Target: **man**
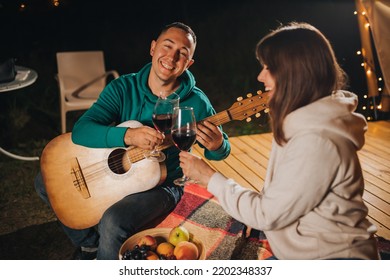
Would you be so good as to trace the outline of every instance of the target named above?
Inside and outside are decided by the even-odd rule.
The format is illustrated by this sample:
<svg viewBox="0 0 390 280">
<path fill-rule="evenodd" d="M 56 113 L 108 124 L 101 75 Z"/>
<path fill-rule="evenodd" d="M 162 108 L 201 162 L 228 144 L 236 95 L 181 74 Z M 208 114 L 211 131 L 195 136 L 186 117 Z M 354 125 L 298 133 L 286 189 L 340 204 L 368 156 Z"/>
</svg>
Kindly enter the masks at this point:
<svg viewBox="0 0 390 280">
<path fill-rule="evenodd" d="M 152 150 L 156 145 L 160 145 L 164 139 L 164 135 L 152 128 L 152 114 L 154 105 L 159 95 L 163 94 L 167 96 L 174 92 L 180 97 L 180 105 L 194 107 L 195 117 L 199 121 L 213 115 L 215 111 L 206 95 L 195 85 L 195 79 L 188 69 L 194 62 L 193 57 L 196 45 L 196 36 L 190 27 L 182 23 L 176 22 L 164 27 L 158 38 L 151 42 L 150 53 L 153 61 L 143 67 L 139 72 L 124 75 L 113 81 L 104 89 L 96 103 L 77 121 L 72 132 L 72 139 L 74 143 L 93 148 L 105 148 L 134 146 L 147 150 Z M 179 163 L 179 150 L 173 146 L 163 151 L 166 155 L 167 177 L 163 183 L 147 191 L 128 195 L 108 208 L 103 215 L 97 227 L 80 230 L 71 229 L 63 225 L 65 231 L 75 245 L 79 247 L 78 253 L 74 258 L 83 259 L 118 259 L 119 248 L 127 238 L 142 229 L 154 226 L 171 212 L 180 200 L 184 189 L 173 184 L 173 180 L 181 176 L 182 172 Z M 220 128 L 206 121 L 198 125 L 197 140 L 201 147 L 205 148 L 204 155 L 208 160 L 222 160 L 230 154 L 230 146 L 227 135 Z M 38 193 L 42 199 L 49 203 L 41 175 L 39 173 L 34 183 Z M 128 120 L 136 120 L 142 123 L 143 127 L 133 128 L 112 126 L 112 123 L 119 124 Z"/>
</svg>

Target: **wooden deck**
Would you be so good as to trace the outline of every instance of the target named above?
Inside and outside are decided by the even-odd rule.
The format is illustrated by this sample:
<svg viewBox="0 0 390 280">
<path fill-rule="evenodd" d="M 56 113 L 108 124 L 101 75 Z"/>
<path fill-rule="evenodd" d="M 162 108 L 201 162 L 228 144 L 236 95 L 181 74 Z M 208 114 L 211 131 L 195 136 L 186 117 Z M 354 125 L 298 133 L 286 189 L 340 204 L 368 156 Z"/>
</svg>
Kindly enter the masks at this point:
<svg viewBox="0 0 390 280">
<path fill-rule="evenodd" d="M 364 173 L 365 185 L 365 192 L 363 197 L 369 210 L 369 219 L 377 226 L 378 230 L 376 234 L 390 240 L 390 121 L 369 122 L 367 135 L 366 136 L 366 143 L 361 151 L 359 151 L 359 156 Z M 247 135 L 230 138 L 232 148 L 230 157 L 222 161 L 213 161 L 209 162 L 210 165 L 227 177 L 235 179 L 240 184 L 245 187 L 258 191 L 260 191 L 264 182 L 271 144 L 272 136 L 271 132 L 262 134 Z M 193 153 L 199 155 L 199 147 L 195 145 Z"/>
</svg>

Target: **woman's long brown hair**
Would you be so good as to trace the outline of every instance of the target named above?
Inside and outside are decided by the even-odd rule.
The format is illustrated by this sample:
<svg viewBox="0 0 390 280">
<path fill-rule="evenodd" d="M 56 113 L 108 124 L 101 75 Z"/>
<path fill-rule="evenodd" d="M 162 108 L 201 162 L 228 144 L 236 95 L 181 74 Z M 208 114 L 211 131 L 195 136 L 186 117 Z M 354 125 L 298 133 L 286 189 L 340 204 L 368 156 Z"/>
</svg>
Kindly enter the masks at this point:
<svg viewBox="0 0 390 280">
<path fill-rule="evenodd" d="M 323 97 L 330 95 L 336 90 L 343 88 L 346 82 L 346 77 L 345 73 L 338 64 L 331 45 L 324 35 L 316 28 L 306 23 L 299 23 L 293 22 L 288 25 L 280 27 L 269 34 L 259 41 L 256 48 L 256 55 L 260 63 L 267 66 L 272 76 L 275 80 L 275 91 L 269 102 L 271 125 L 276 142 L 281 145 L 287 142 L 283 129 L 283 124 L 285 119 L 288 114 L 297 109 L 313 102 Z"/>
</svg>

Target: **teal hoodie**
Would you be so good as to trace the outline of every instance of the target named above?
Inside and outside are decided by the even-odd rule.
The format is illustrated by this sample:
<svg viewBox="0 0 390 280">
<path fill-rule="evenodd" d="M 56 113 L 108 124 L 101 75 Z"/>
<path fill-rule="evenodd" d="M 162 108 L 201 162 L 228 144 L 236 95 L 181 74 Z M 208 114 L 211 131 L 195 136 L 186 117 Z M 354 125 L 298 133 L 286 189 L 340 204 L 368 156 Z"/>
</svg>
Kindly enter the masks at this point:
<svg viewBox="0 0 390 280">
<path fill-rule="evenodd" d="M 147 126 L 153 127 L 152 118 L 153 109 L 156 102 L 157 98 L 151 91 L 148 85 L 148 79 L 151 67 L 151 62 L 142 68 L 138 73 L 134 73 L 123 75 L 117 79 L 110 82 L 102 92 L 97 100 L 88 111 L 86 111 L 76 123 L 72 132 L 72 141 L 77 144 L 93 148 L 102 148 L 125 147 L 124 138 L 127 127 L 118 127 L 117 125 L 129 120 L 135 120 Z M 176 93 L 180 96 L 180 106 L 190 106 L 194 108 L 195 116 L 197 121 L 202 120 L 216 113 L 209 100 L 202 90 L 195 86 L 195 81 L 194 77 L 190 71 L 186 70 L 180 77 L 180 85 Z M 168 173 L 166 182 L 169 182 L 181 176 L 182 172 L 179 166 L 179 150 L 175 147 L 171 147 L 163 151 L 167 155 L 166 164 Z M 230 153 L 230 146 L 227 135 L 223 133 L 224 140 L 222 145 L 218 150 L 214 151 L 204 150 L 204 156 L 210 160 L 221 160 L 227 157 Z"/>
</svg>

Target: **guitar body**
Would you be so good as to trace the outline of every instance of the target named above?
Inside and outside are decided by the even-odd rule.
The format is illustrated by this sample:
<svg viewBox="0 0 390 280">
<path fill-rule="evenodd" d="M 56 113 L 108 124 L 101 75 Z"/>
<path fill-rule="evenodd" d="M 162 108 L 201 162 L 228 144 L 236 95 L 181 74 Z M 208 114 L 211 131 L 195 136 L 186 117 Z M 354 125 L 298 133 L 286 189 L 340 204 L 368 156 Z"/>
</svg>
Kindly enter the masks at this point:
<svg viewBox="0 0 390 280">
<path fill-rule="evenodd" d="M 83 229 L 96 225 L 107 208 L 127 195 L 151 189 L 167 178 L 165 164 L 145 159 L 134 162 L 130 161 L 132 148 L 113 148 L 109 149 L 101 148 L 89 148 L 74 144 L 71 139 L 71 132 L 59 136 L 50 141 L 44 149 L 41 158 L 41 171 L 51 205 L 59 220 L 68 227 L 76 229 Z M 142 124 L 133 121 L 121 124 L 121 126 L 135 127 Z"/>
</svg>

